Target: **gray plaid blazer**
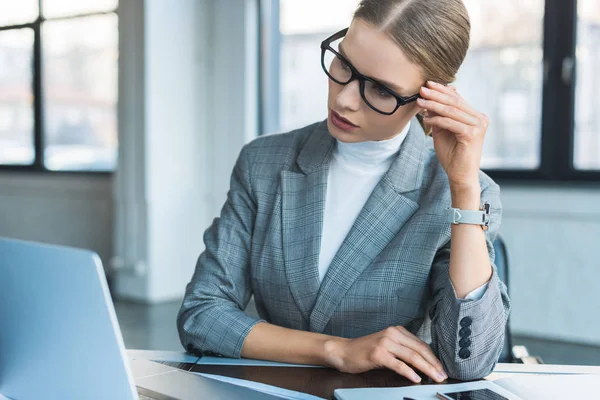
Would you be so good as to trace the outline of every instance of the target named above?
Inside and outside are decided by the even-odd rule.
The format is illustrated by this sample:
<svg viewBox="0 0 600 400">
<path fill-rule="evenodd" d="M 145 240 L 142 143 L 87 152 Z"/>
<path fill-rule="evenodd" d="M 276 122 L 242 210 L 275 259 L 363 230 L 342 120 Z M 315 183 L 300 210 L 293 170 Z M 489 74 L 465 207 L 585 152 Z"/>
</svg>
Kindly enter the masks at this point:
<svg viewBox="0 0 600 400">
<path fill-rule="evenodd" d="M 501 353 L 510 304 L 505 285 L 499 279 L 495 268 L 485 294 L 480 300 L 462 301 L 457 299 L 449 274 L 451 228 L 444 218 L 444 211 L 451 203 L 448 178 L 436 157 L 431 138 L 426 136 L 415 118 L 395 161 L 373 191 L 331 264 L 321 285 L 318 276 L 318 262 L 329 165 L 336 142 L 327 129 L 326 120 L 285 134 L 260 137 L 243 148 L 235 166 L 226 203 L 204 236 L 206 249 L 200 256 L 177 318 L 179 334 L 183 346 L 192 353 L 209 352 L 239 358 L 245 338 L 256 323 L 264 321 L 284 327 L 349 338 L 365 336 L 392 326 L 403 326 L 429 343 L 451 378 L 468 380 L 480 378 L 491 372 Z M 494 261 L 493 241 L 497 234 L 501 218 L 499 186 L 481 172 L 482 201 L 489 201 L 492 207 L 491 224 L 486 236 L 490 260 Z M 243 312 L 253 294 L 260 320 Z"/>
</svg>

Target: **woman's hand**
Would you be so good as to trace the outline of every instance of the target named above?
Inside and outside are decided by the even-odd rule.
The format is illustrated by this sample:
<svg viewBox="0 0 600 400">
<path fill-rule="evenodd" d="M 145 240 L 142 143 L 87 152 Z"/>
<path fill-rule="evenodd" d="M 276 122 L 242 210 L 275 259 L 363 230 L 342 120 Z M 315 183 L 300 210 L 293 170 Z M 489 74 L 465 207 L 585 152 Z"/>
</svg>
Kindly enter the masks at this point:
<svg viewBox="0 0 600 400">
<path fill-rule="evenodd" d="M 479 173 L 484 137 L 489 125 L 489 120 L 486 115 L 475 110 L 457 93 L 455 88 L 428 81 L 426 85 L 422 87 L 420 93 L 422 97 L 418 99 L 418 106 L 427 110 L 427 115 L 424 119 L 424 123 L 432 127 L 432 135 L 437 156 L 448 176 L 451 188 L 473 188 L 479 185 Z"/>
<path fill-rule="evenodd" d="M 417 369 L 429 376 L 437 382 L 441 382 L 448 378 L 444 371 L 441 363 L 435 356 L 429 346 L 403 327 L 395 326 L 371 335 L 355 339 L 343 339 L 331 341 L 326 347 L 329 355 L 329 365 L 343 372 L 350 373 L 360 373 L 379 368 L 388 368 L 416 383 L 420 382 L 421 378 L 416 373 L 413 368 Z"/>
</svg>

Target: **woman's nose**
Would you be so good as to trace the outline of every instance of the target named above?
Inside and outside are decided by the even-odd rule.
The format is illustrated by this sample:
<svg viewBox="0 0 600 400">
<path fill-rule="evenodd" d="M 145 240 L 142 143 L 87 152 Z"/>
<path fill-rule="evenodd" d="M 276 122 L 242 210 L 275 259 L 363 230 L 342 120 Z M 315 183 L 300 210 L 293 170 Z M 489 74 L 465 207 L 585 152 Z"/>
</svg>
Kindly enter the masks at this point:
<svg viewBox="0 0 600 400">
<path fill-rule="evenodd" d="M 360 86 L 358 80 L 354 80 L 354 81 L 342 86 L 341 90 L 338 94 L 336 99 L 338 104 L 341 108 L 349 109 L 355 111 L 359 109 L 362 101 L 360 93 Z"/>
</svg>

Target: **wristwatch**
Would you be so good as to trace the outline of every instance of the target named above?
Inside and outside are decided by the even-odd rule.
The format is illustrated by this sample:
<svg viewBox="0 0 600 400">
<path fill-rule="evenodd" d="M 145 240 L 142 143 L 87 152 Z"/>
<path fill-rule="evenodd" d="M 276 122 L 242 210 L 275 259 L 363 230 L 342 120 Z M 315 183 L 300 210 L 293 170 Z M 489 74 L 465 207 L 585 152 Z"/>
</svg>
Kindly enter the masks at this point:
<svg viewBox="0 0 600 400">
<path fill-rule="evenodd" d="M 447 222 L 454 224 L 469 224 L 480 225 L 484 231 L 489 228 L 490 218 L 490 205 L 487 201 L 481 206 L 479 211 L 467 210 L 463 210 L 456 208 L 449 207 L 446 211 L 446 217 Z"/>
</svg>

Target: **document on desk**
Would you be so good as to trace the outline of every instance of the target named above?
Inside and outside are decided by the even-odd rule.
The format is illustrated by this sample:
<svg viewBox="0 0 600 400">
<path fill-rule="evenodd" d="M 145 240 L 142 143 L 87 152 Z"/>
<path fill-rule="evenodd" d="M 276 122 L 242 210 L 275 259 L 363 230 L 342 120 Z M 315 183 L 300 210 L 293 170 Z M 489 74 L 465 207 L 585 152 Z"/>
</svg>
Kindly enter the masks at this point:
<svg viewBox="0 0 600 400">
<path fill-rule="evenodd" d="M 408 387 L 394 388 L 337 389 L 334 396 L 339 400 L 357 400 L 367 398 L 374 398 L 384 400 L 402 400 L 407 397 L 417 400 L 437 400 L 436 393 L 450 393 L 483 389 L 489 389 L 511 400 L 579 399 L 579 400 L 600 398 L 600 375 L 553 375 L 534 374 L 526 376 L 522 376 L 499 379 L 493 382 L 486 380 L 456 384 L 440 385 L 417 385 Z M 478 397 L 471 397 L 474 400 Z"/>
<path fill-rule="evenodd" d="M 207 378 L 213 379 L 232 384 L 249 388 L 254 390 L 272 395 L 278 396 L 284 399 L 297 400 L 325 400 L 323 399 L 306 393 L 298 392 L 273 386 L 251 381 L 217 375 L 202 373 L 196 373 Z"/>
</svg>

